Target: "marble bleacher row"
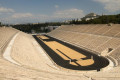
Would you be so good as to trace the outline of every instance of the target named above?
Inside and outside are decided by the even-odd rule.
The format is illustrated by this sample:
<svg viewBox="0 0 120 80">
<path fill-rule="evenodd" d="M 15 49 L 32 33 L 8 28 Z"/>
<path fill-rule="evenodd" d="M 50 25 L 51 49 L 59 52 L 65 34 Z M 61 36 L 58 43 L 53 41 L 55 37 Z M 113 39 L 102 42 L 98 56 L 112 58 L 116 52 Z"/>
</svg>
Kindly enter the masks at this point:
<svg viewBox="0 0 120 80">
<path fill-rule="evenodd" d="M 112 48 L 113 49 L 111 53 L 109 55 L 113 57 L 119 61 L 120 61 L 119 58 L 120 60 L 120 55 L 117 54 L 120 54 L 120 47 L 119 49 L 120 43 L 120 24 L 112 24 L 112 26 L 108 26 L 107 24 L 92 24 L 88 25 L 64 25 L 53 31 L 47 34 L 51 36 L 62 40 L 76 45 L 82 48 L 84 48 L 90 51 L 95 52 L 95 54 L 99 54 L 100 55 L 104 50 L 108 48 Z"/>
<path fill-rule="evenodd" d="M 9 42 L 12 37 L 19 31 L 10 27 L 0 27 L 0 51 L 4 48 L 7 43 L 8 42 Z"/>
</svg>

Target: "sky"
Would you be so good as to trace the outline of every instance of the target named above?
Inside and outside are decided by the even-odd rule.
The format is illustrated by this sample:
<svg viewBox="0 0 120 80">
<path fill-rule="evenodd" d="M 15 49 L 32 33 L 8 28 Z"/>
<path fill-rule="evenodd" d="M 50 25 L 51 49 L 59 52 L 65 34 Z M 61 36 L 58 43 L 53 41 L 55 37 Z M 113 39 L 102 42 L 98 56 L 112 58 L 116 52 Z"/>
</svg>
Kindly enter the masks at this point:
<svg viewBox="0 0 120 80">
<path fill-rule="evenodd" d="M 93 12 L 100 15 L 104 14 L 108 15 L 109 14 L 119 14 L 120 12 L 120 0 L 0 0 L 0 22 L 9 24 L 13 24 L 30 23 L 36 23 L 57 21 L 61 21 L 73 19 L 81 18 L 85 16 L 87 14 Z"/>
</svg>

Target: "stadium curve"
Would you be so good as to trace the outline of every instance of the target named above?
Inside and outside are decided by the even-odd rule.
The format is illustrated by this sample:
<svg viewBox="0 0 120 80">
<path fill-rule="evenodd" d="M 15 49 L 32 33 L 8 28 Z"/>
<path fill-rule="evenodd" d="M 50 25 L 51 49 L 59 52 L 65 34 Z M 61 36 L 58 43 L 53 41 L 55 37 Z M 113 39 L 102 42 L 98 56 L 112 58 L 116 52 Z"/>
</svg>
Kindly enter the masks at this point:
<svg viewBox="0 0 120 80">
<path fill-rule="evenodd" d="M 99 71 L 103 68 L 109 65 L 109 61 L 105 58 L 101 56 L 99 56 L 95 54 L 82 49 L 72 45 L 59 40 L 54 38 L 47 35 L 43 35 L 45 36 L 49 38 L 50 39 L 46 39 L 38 38 L 38 37 L 34 35 L 34 37 L 37 41 L 43 48 L 46 52 L 52 59 L 56 64 L 60 66 L 68 69 L 77 70 L 85 70 L 83 71 L 95 70 Z M 75 62 L 75 63 L 80 60 L 74 59 L 72 60 L 70 57 L 65 55 L 65 53 L 64 53 L 58 49 L 57 50 L 63 54 L 65 56 L 69 58 L 70 60 L 69 60 L 65 60 L 53 50 L 47 45 L 42 41 L 48 41 L 46 42 L 53 41 L 54 42 L 55 41 L 72 49 L 76 51 L 85 55 L 86 56 L 88 56 L 86 58 L 82 58 L 83 61 L 91 58 L 92 55 L 94 62 L 94 63 L 90 65 L 86 66 L 82 66 L 78 64 L 78 66 L 72 65 L 71 66 L 70 61 L 71 59 L 71 61 Z"/>
<path fill-rule="evenodd" d="M 39 40 L 37 44 L 37 42 L 34 37 L 30 34 L 25 33 L 10 27 L 0 27 L 0 80 L 51 80 L 100 80 L 120 80 L 120 24 L 112 24 L 112 26 L 108 26 L 107 24 L 98 24 L 96 25 L 91 24 L 87 25 L 63 25 L 53 31 L 49 33 L 43 37 L 35 38 Z M 72 47 L 76 52 L 74 53 L 78 54 L 77 51 L 83 51 L 87 49 L 90 50 L 97 52 L 93 54 L 91 51 L 90 54 L 86 53 L 83 53 L 86 55 L 79 54 L 83 57 L 88 54 L 88 57 L 84 58 L 81 59 L 84 59 L 86 63 L 89 58 L 92 63 L 87 63 L 88 64 L 80 63 L 82 67 L 86 67 L 88 65 L 92 66 L 91 65 L 95 62 L 93 61 L 95 57 L 96 56 L 105 59 L 109 65 L 104 65 L 100 71 L 98 73 L 96 70 L 97 69 L 99 70 L 100 66 L 99 68 L 95 68 L 95 70 L 92 69 L 86 70 L 74 69 L 73 71 L 69 66 L 69 70 L 65 65 L 63 69 L 59 69 L 59 65 L 57 66 L 53 64 L 52 58 L 50 59 L 49 55 L 50 53 L 45 52 L 42 47 L 43 45 L 39 45 L 39 43 L 41 44 L 45 44 L 44 46 L 48 46 L 52 48 L 51 42 L 53 42 L 56 44 L 61 44 L 61 45 L 58 46 L 62 46 L 62 42 L 63 43 L 70 46 L 75 46 L 77 47 Z M 11 45 L 10 57 L 21 65 L 21 66 L 12 63 L 7 60 L 3 57 L 3 55 L 5 51 L 12 39 L 15 35 L 17 35 L 14 42 L 12 46 Z M 64 58 L 66 62 L 63 62 L 69 64 L 71 60 L 71 62 L 72 67 L 76 65 L 78 65 L 72 62 L 73 60 L 68 58 L 71 56 L 65 55 L 69 57 L 61 56 Z M 66 54 L 60 49 L 56 49 L 57 52 Z M 71 57 L 77 57 L 78 60 L 79 56 L 75 56 L 75 55 Z M 80 46 L 87 48 L 85 49 L 81 48 Z M 53 50 L 50 51 L 54 53 L 52 54 L 55 55 Z M 58 60 L 56 56 L 54 56 L 57 60 Z M 49 39 L 44 39 L 46 37 Z M 109 64 L 108 62 L 109 59 Z"/>
<path fill-rule="evenodd" d="M 14 36 L 10 42 L 9 43 L 4 53 L 3 52 L 3 56 L 4 58 L 12 63 L 20 66 L 20 64 L 11 58 L 10 54 L 12 46 L 16 37 L 18 37 L 16 36 L 20 34 L 18 33 L 15 35 Z"/>
</svg>

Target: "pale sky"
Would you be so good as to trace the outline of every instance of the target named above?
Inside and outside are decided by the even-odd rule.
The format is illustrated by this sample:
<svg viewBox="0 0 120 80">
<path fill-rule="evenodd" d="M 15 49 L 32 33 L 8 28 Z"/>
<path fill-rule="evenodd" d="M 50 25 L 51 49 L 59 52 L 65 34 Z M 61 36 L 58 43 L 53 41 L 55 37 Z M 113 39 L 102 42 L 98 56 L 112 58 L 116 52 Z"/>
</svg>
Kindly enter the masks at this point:
<svg viewBox="0 0 120 80">
<path fill-rule="evenodd" d="M 87 14 L 93 12 L 101 15 L 102 13 L 105 14 L 119 14 L 120 12 L 120 0 L 0 0 L 0 22 L 6 23 L 10 23 L 14 24 L 19 23 L 32 23 L 54 21 L 60 21 L 72 19 L 81 18 Z"/>
</svg>

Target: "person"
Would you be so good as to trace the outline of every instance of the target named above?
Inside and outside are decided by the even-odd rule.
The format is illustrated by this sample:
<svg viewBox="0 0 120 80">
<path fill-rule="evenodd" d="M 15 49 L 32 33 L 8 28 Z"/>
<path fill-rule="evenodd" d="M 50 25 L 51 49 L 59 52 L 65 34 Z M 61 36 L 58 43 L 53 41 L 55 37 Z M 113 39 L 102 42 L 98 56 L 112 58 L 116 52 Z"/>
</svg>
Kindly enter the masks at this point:
<svg viewBox="0 0 120 80">
<path fill-rule="evenodd" d="M 101 71 L 100 70 L 100 69 L 101 68 L 97 69 L 97 72 Z"/>
</svg>

